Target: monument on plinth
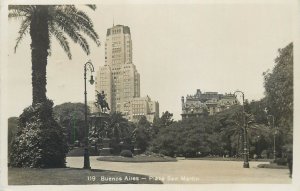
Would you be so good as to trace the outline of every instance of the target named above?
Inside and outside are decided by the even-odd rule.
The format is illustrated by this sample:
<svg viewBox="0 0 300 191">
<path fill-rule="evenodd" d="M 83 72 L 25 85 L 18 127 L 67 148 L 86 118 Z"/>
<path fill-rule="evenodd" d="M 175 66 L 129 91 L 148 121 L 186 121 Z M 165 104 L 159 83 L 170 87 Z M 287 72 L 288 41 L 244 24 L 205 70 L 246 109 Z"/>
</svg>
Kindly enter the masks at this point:
<svg viewBox="0 0 300 191">
<path fill-rule="evenodd" d="M 103 90 L 100 94 L 97 90 L 97 99 L 95 103 L 96 106 L 99 110 L 99 112 L 95 112 L 91 114 L 89 118 L 90 118 L 91 138 L 90 140 L 93 140 L 95 145 L 95 149 L 101 157 L 102 156 L 107 156 L 111 155 L 111 150 L 110 146 L 111 140 L 108 136 L 109 129 L 108 128 L 107 124 L 107 120 L 109 117 L 108 109 L 109 111 L 110 109 L 107 102 L 106 103 L 104 91 Z"/>
<path fill-rule="evenodd" d="M 103 138 L 102 141 L 102 148 L 98 151 L 100 151 L 99 154 L 101 156 L 110 156 L 111 154 L 111 152 L 112 148 L 110 148 L 110 144 L 111 140 L 110 138 Z"/>
</svg>

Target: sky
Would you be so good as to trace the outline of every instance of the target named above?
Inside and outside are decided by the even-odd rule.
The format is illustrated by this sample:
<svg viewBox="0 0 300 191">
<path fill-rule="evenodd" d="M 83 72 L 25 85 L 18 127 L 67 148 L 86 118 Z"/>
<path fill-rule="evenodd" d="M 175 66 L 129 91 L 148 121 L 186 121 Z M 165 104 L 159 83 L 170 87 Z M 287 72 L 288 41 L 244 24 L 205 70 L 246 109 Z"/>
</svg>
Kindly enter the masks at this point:
<svg viewBox="0 0 300 191">
<path fill-rule="evenodd" d="M 91 55 L 87 57 L 77 44 L 71 43 L 71 51 L 74 59 L 69 60 L 63 50 L 53 38 L 52 53 L 48 60 L 47 73 L 47 95 L 56 105 L 66 102 L 84 102 L 84 95 L 83 66 L 90 58 L 97 72 L 100 65 L 104 65 L 104 49 L 106 30 L 116 24 L 130 26 L 133 48 L 133 61 L 141 77 L 141 96 L 149 95 L 151 99 L 160 102 L 160 113 L 167 111 L 173 113 L 176 120 L 180 119 L 181 107 L 181 97 L 190 94 L 195 94 L 198 88 L 203 92 L 212 91 L 223 93 L 233 93 L 236 89 L 245 92 L 245 99 L 252 100 L 258 100 L 264 97 L 263 77 L 262 73 L 274 67 L 274 60 L 278 54 L 278 49 L 284 47 L 293 41 L 293 5 L 289 3 L 283 4 L 267 3 L 185 4 L 99 4 L 95 12 L 84 7 L 80 7 L 87 12 L 93 20 L 96 30 L 100 37 L 101 45 L 99 48 L 90 40 Z M 31 81 L 30 37 L 28 34 L 18 48 L 16 53 L 14 53 L 15 40 L 20 22 L 16 20 L 8 20 L 8 37 L 7 92 L 8 116 L 18 116 L 24 108 L 30 105 L 32 96 Z M 94 100 L 94 86 L 88 85 L 88 100 Z"/>
</svg>

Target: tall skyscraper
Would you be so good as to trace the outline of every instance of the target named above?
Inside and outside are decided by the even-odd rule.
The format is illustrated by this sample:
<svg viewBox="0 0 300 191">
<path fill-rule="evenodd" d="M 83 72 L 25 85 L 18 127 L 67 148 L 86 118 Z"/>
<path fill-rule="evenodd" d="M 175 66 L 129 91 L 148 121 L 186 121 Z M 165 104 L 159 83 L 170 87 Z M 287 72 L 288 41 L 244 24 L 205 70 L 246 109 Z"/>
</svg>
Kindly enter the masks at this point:
<svg viewBox="0 0 300 191">
<path fill-rule="evenodd" d="M 117 25 L 111 28 L 107 29 L 106 41 L 105 44 L 105 65 L 100 67 L 99 71 L 97 72 L 96 83 L 96 90 L 100 92 L 103 91 L 106 95 L 106 100 L 111 108 L 111 112 L 124 112 L 124 103 L 128 102 L 133 98 L 140 97 L 140 76 L 135 66 L 132 62 L 132 44 L 130 30 L 129 26 Z"/>
</svg>

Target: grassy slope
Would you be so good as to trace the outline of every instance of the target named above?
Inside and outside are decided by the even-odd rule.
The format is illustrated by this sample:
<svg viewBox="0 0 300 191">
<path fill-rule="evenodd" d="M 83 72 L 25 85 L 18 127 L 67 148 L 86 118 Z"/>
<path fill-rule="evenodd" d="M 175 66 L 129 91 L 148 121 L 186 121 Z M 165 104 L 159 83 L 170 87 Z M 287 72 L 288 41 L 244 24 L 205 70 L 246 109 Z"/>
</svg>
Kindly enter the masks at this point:
<svg viewBox="0 0 300 191">
<path fill-rule="evenodd" d="M 97 184 L 128 184 L 126 183 L 135 184 L 162 184 L 162 182 L 160 181 L 149 180 L 148 176 L 122 172 L 102 170 L 90 170 L 71 168 L 40 169 L 20 168 L 8 168 L 8 184 L 11 185 L 74 185 Z M 101 176 L 103 177 L 110 178 L 117 177 L 122 180 L 113 181 L 105 180 L 101 180 Z M 135 177 L 139 180 L 125 180 L 126 175 L 128 177 Z M 95 176 L 96 180 L 94 181 L 88 180 L 88 176 Z"/>
</svg>

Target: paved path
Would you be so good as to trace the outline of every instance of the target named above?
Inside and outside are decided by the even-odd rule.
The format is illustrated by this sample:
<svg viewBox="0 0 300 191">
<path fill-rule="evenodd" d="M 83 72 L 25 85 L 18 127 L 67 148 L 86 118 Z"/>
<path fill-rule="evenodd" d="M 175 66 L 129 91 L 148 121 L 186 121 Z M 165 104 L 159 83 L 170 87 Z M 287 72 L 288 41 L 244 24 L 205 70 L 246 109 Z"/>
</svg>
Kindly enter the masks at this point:
<svg viewBox="0 0 300 191">
<path fill-rule="evenodd" d="M 262 183 L 267 184 L 287 184 L 291 183 L 291 179 L 288 176 L 288 169 L 271 169 L 257 168 L 257 165 L 265 162 L 250 162 L 250 168 L 248 169 L 243 168 L 243 162 L 231 161 L 220 161 L 198 160 L 180 160 L 176 162 L 160 162 L 138 163 L 109 162 L 96 160 L 97 157 L 90 157 L 91 169 L 99 169 L 133 173 L 147 175 L 154 179 L 159 179 L 166 183 L 194 184 L 203 183 L 211 184 L 228 183 L 254 183 L 258 184 Z M 71 167 L 82 168 L 83 164 L 83 157 L 67 157 L 67 166 Z"/>
</svg>

